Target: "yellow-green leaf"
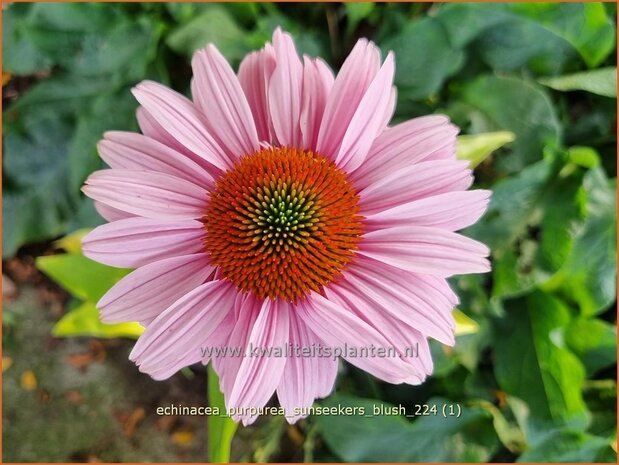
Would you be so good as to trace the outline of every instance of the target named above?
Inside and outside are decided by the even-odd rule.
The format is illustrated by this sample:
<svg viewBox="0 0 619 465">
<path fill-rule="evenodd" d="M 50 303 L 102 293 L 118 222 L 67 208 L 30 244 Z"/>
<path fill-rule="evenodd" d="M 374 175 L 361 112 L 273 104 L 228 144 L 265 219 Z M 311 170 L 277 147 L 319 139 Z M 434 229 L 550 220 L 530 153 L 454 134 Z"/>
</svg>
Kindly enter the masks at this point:
<svg viewBox="0 0 619 465">
<path fill-rule="evenodd" d="M 63 254 L 61 255 L 42 256 L 37 258 L 36 263 L 37 268 L 56 281 L 74 296 L 82 300 L 97 301 L 118 281 L 127 274 L 130 270 L 114 268 L 95 262 L 80 254 Z"/>
<path fill-rule="evenodd" d="M 105 324 L 100 321 L 98 310 L 93 302 L 86 302 L 68 313 L 56 323 L 52 330 L 52 334 L 57 337 L 88 336 L 103 338 L 110 338 L 123 337 L 136 338 L 140 336 L 144 329 L 140 324 L 136 322 L 115 324 Z"/>
<path fill-rule="evenodd" d="M 570 91 L 581 90 L 607 97 L 617 98 L 617 67 L 607 67 L 589 71 L 575 73 L 567 75 L 540 79 L 539 82 L 544 85 L 559 91 Z"/>
<path fill-rule="evenodd" d="M 91 229 L 86 228 L 77 230 L 70 234 L 54 242 L 54 245 L 58 248 L 62 248 L 67 252 L 71 254 L 80 254 L 82 250 L 81 243 L 83 237 L 91 231 Z"/>
<path fill-rule="evenodd" d="M 479 325 L 472 319 L 458 309 L 454 309 L 453 314 L 455 321 L 456 325 L 455 334 L 458 336 L 463 335 L 472 334 L 476 333 L 479 329 Z"/>
<path fill-rule="evenodd" d="M 514 133 L 507 131 L 496 131 L 498 132 L 483 133 L 471 135 L 462 135 L 457 138 L 457 144 L 456 148 L 457 158 L 463 160 L 469 160 L 472 168 L 476 167 L 492 153 L 506 144 L 515 140 Z"/>
</svg>

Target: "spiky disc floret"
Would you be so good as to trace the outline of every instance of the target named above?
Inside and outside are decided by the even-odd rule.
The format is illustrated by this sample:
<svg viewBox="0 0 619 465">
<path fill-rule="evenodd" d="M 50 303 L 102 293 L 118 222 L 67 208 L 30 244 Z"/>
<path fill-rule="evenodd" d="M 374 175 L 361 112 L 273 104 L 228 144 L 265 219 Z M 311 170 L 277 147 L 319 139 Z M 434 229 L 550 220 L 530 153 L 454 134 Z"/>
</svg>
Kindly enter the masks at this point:
<svg viewBox="0 0 619 465">
<path fill-rule="evenodd" d="M 262 149 L 254 154 L 243 157 L 236 165 L 220 177 L 210 197 L 203 221 L 206 229 L 206 249 L 213 264 L 219 266 L 223 275 L 243 291 L 249 291 L 261 298 L 282 299 L 296 301 L 312 290 L 319 291 L 326 284 L 337 278 L 353 256 L 362 234 L 362 218 L 359 214 L 358 195 L 344 173 L 326 158 L 310 151 L 284 147 Z"/>
</svg>

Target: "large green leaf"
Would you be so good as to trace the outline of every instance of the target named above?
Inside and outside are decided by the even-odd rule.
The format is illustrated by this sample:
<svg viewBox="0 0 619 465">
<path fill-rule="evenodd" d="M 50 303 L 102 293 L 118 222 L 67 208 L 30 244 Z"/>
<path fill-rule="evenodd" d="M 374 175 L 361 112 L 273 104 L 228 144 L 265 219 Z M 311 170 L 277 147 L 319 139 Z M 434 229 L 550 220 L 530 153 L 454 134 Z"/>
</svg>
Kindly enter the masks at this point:
<svg viewBox="0 0 619 465">
<path fill-rule="evenodd" d="M 575 320 L 567 327 L 565 336 L 567 344 L 573 352 L 577 354 L 587 369 L 589 374 L 594 374 L 600 370 L 616 364 L 617 360 L 617 327 L 599 319 L 590 319 L 581 317 Z"/>
<path fill-rule="evenodd" d="M 602 68 L 590 71 L 575 73 L 563 76 L 544 78 L 539 80 L 540 83 L 556 90 L 563 91 L 583 90 L 603 96 L 610 97 L 617 97 L 617 67 L 609 67 L 607 68 Z"/>
<path fill-rule="evenodd" d="M 144 329 L 140 324 L 133 322 L 129 323 L 109 324 L 105 324 L 100 321 L 99 312 L 94 302 L 86 301 L 76 308 L 70 311 L 59 320 L 53 327 L 52 334 L 57 337 L 66 337 L 87 336 L 101 338 L 112 338 L 123 337 L 136 338 L 140 336 Z"/>
<path fill-rule="evenodd" d="M 452 46 L 441 24 L 435 19 L 431 17 L 425 17 L 408 24 L 395 35 L 391 36 L 380 45 L 384 51 L 393 50 L 395 54 L 397 62 L 395 82 L 401 92 L 409 99 L 420 99 L 428 96 L 438 91 L 442 86 L 446 78 L 458 71 L 465 61 L 463 51 Z"/>
<path fill-rule="evenodd" d="M 135 118 L 135 111 L 137 103 L 127 87 L 116 93 L 102 93 L 93 100 L 89 109 L 80 113 L 71 142 L 67 156 L 67 160 L 69 167 L 69 180 L 71 189 L 77 192 L 88 175 L 95 170 L 102 168 L 103 164 L 97 153 L 96 145 L 106 131 L 113 130 L 132 129 L 136 127 Z"/>
<path fill-rule="evenodd" d="M 206 5 L 202 12 L 174 30 L 167 38 L 167 43 L 174 51 L 190 56 L 197 50 L 205 46 L 209 43 L 214 43 L 218 48 L 229 60 L 238 62 L 249 50 L 245 31 L 243 31 L 226 9 L 219 5 Z"/>
<path fill-rule="evenodd" d="M 391 409 L 392 413 L 395 406 L 376 400 L 364 399 L 342 395 L 335 395 L 322 402 L 321 406 L 334 408 L 345 407 L 357 408 L 356 414 L 350 415 L 323 416 L 319 415 L 314 417 L 318 424 L 320 433 L 331 450 L 343 460 L 349 462 L 435 462 L 456 461 L 475 462 L 488 460 L 497 447 L 498 440 L 493 430 L 491 415 L 479 407 L 462 406 L 461 416 L 442 416 L 443 405 L 454 404 L 442 398 L 431 398 L 425 403 L 430 407 L 436 405 L 438 414 L 419 417 L 412 422 L 397 414 L 386 415 L 373 412 L 375 408 Z"/>
<path fill-rule="evenodd" d="M 23 243 L 41 241 L 63 233 L 74 211 L 78 196 L 68 189 L 65 156 L 71 132 L 70 125 L 45 106 L 26 113 L 21 113 L 18 121 L 12 122 L 13 116 L 10 110 L 5 113 L 3 163 L 3 256 L 11 256 Z"/>
<path fill-rule="evenodd" d="M 521 171 L 526 165 L 541 159 L 544 146 L 559 143 L 561 136 L 561 126 L 551 101 L 544 90 L 535 84 L 515 77 L 481 76 L 465 87 L 463 94 L 464 101 L 481 112 L 494 129 L 512 131 L 516 138 L 513 144 L 513 152 L 512 156 L 501 157 L 499 165 L 510 172 Z"/>
<path fill-rule="evenodd" d="M 583 3 L 456 3 L 445 5 L 438 12 L 437 19 L 443 24 L 452 44 L 462 48 L 474 41 L 477 48 L 487 62 L 495 69 L 513 70 L 522 66 L 528 66 L 540 73 L 557 73 L 566 66 L 566 60 L 573 51 L 578 53 L 589 67 L 597 66 L 611 54 L 615 44 L 615 28 L 611 18 L 606 13 L 601 3 L 587 2 Z"/>
<path fill-rule="evenodd" d="M 584 433 L 580 431 L 562 430 L 554 433 L 548 436 L 541 442 L 528 450 L 518 458 L 518 462 L 530 463 L 533 462 L 546 462 L 557 463 L 561 462 L 592 463 L 607 462 L 616 463 L 617 457 L 616 453 L 612 448 L 608 440 L 600 437 Z"/>
<path fill-rule="evenodd" d="M 612 19 L 607 15 L 602 2 L 575 2 L 573 3 L 515 3 L 509 4 L 509 9 L 514 13 L 541 24 L 549 30 L 570 43 L 580 54 L 589 67 L 598 66 L 612 52 L 615 46 L 615 29 Z"/>
<path fill-rule="evenodd" d="M 96 302 L 120 279 L 127 274 L 129 270 L 114 268 L 93 261 L 80 254 L 63 254 L 37 257 L 36 264 L 38 268 L 57 282 L 73 295 L 81 299 Z"/>
<path fill-rule="evenodd" d="M 20 5 L 12 5 L 3 12 L 2 17 L 2 61 L 3 71 L 13 73 L 19 75 L 28 75 L 47 68 L 52 65 L 52 61 L 41 51 L 37 48 L 27 36 L 27 18 L 31 5 L 27 4 Z"/>
<path fill-rule="evenodd" d="M 570 311 L 562 302 L 538 290 L 521 298 L 505 301 L 505 317 L 495 320 L 496 336 L 494 341 L 495 373 L 500 386 L 508 394 L 525 402 L 529 412 L 529 418 L 524 430 L 529 441 L 535 441 L 542 432 L 559 425 L 569 425 L 578 429 L 585 429 L 589 420 L 589 415 L 582 396 L 582 387 L 585 376 L 584 368 L 576 356 L 565 347 L 563 333 L 570 322 Z"/>
<path fill-rule="evenodd" d="M 558 290 L 578 303 L 583 313 L 587 315 L 595 314 L 607 308 L 616 298 L 616 186 L 609 182 L 601 168 L 596 168 L 589 171 L 584 177 L 583 188 L 586 195 L 586 204 L 587 218 L 583 228 L 563 266 L 544 287 L 549 290 Z"/>
</svg>

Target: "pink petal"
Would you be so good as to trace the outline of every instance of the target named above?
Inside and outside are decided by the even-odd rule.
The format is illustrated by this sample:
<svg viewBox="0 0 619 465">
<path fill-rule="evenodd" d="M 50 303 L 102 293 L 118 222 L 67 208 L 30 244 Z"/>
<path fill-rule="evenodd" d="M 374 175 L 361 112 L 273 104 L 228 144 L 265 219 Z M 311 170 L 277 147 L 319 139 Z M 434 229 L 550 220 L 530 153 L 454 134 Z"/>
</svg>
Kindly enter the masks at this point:
<svg viewBox="0 0 619 465">
<path fill-rule="evenodd" d="M 87 196 L 117 209 L 141 216 L 158 219 L 195 219 L 203 216 L 208 193 L 205 189 L 178 177 L 156 172 L 119 169 L 110 169 L 95 172 L 88 177 L 82 190 Z"/>
<path fill-rule="evenodd" d="M 437 227 L 451 231 L 462 229 L 475 223 L 484 213 L 488 205 L 491 192 L 484 190 L 465 191 L 449 192 L 415 200 L 372 214 L 367 215 L 365 222 L 368 226 L 367 231 L 371 231 L 396 226 L 405 226 L 412 225 Z"/>
<path fill-rule="evenodd" d="M 116 209 L 98 201 L 94 201 L 94 206 L 97 211 L 103 218 L 109 222 L 115 221 L 123 219 L 135 217 L 130 213 L 125 212 L 121 210 Z"/>
<path fill-rule="evenodd" d="M 156 316 L 175 301 L 201 284 L 205 282 L 214 269 L 209 263 L 207 255 L 202 253 L 170 258 L 149 264 L 139 268 L 123 278 L 106 293 L 100 300 L 97 305 L 101 312 L 101 318 L 104 323 L 111 323 L 138 321 L 148 321 Z"/>
<path fill-rule="evenodd" d="M 489 263 L 486 258 L 489 254 L 489 250 L 484 244 L 456 233 L 437 228 L 417 226 L 400 226 L 365 233 L 359 252 L 357 253 L 405 270 L 444 277 L 448 277 L 456 274 L 482 273 L 490 271 Z"/>
<path fill-rule="evenodd" d="M 451 293 L 433 277 L 416 274 L 361 256 L 351 265 L 340 282 L 333 283 L 328 287 L 359 308 L 363 307 L 359 298 L 371 306 L 417 330 L 426 336 L 431 337 L 447 345 L 453 345 L 454 341 L 453 333 L 455 326 L 451 312 L 454 306 Z"/>
<path fill-rule="evenodd" d="M 332 357 L 321 357 L 317 355 L 303 356 L 303 350 L 308 350 L 321 344 L 320 340 L 292 310 L 290 314 L 290 326 L 289 343 L 292 348 L 298 347 L 301 353 L 297 355 L 293 352 L 291 356 L 286 359 L 286 365 L 277 390 L 279 400 L 286 413 L 286 419 L 290 424 L 294 423 L 300 418 L 306 416 L 295 413 L 295 408 L 303 408 L 310 407 L 316 398 L 327 396 L 333 389 L 337 372 L 338 362 Z"/>
<path fill-rule="evenodd" d="M 235 287 L 227 281 L 216 280 L 205 283 L 194 289 L 176 301 L 152 322 L 138 340 L 131 353 L 129 358 L 139 366 L 140 371 L 148 374 L 159 373 L 158 379 L 162 379 L 165 375 L 169 376 L 183 367 L 200 361 L 203 357 L 201 348 L 204 342 L 209 338 L 231 310 L 236 293 Z"/>
<path fill-rule="evenodd" d="M 234 160 L 241 156 L 253 153 L 259 149 L 258 137 L 251 110 L 238 79 L 230 66 L 214 45 L 210 44 L 206 48 L 195 53 L 192 62 L 194 77 L 192 91 L 197 107 L 202 111 L 207 129 L 218 143 L 227 153 L 230 159 Z"/>
<path fill-rule="evenodd" d="M 304 55 L 303 84 L 302 99 L 300 121 L 300 126 L 303 141 L 302 146 L 307 149 L 316 150 L 316 146 L 318 137 L 318 133 L 326 104 L 328 96 L 333 86 L 334 78 L 333 73 L 325 62 L 319 59 L 312 59 Z"/>
<path fill-rule="evenodd" d="M 393 113 L 395 101 L 392 97 L 392 88 L 395 69 L 393 54 L 390 52 L 381 68 L 378 72 L 360 101 L 343 138 L 335 160 L 339 167 L 348 172 L 352 172 L 361 165 L 372 145 L 377 135 L 385 129 L 385 115 Z"/>
<path fill-rule="evenodd" d="M 394 207 L 427 197 L 453 191 L 461 191 L 467 189 L 472 182 L 472 174 L 467 161 L 438 160 L 418 163 L 395 171 L 377 180 L 360 191 L 360 206 L 364 215 L 368 216 Z"/>
<path fill-rule="evenodd" d="M 335 158 L 350 123 L 361 101 L 372 81 L 380 69 L 380 51 L 374 44 L 364 39 L 360 39 L 344 62 L 335 80 L 327 102 L 320 128 L 317 143 L 317 151 L 321 154 Z"/>
<path fill-rule="evenodd" d="M 286 361 L 285 357 L 270 356 L 265 351 L 262 355 L 245 357 L 242 361 L 233 387 L 226 404 L 228 408 L 260 408 L 266 404 L 279 384 Z M 249 337 L 249 346 L 265 350 L 276 348 L 284 349 L 289 335 L 289 304 L 281 300 L 273 301 L 266 299 L 263 303 L 260 313 L 254 324 Z M 252 423 L 257 415 L 243 414 L 235 414 L 232 418 L 243 421 L 244 426 Z"/>
<path fill-rule="evenodd" d="M 303 68 L 291 36 L 277 28 L 273 35 L 273 45 L 276 56 L 276 66 L 270 81 L 268 91 L 269 113 L 271 117 L 276 138 L 279 144 L 297 147 L 301 145 L 302 137 L 300 127 L 301 103 Z"/>
<path fill-rule="evenodd" d="M 229 348 L 233 351 L 239 351 L 242 355 L 246 351 L 252 329 L 261 310 L 263 302 L 254 297 L 252 294 L 239 294 L 235 300 L 234 308 L 235 320 L 234 325 L 225 344 L 222 346 Z M 221 390 L 228 398 L 234 386 L 243 357 L 232 354 L 213 356 L 213 366 L 219 377 Z"/>
<path fill-rule="evenodd" d="M 272 132 L 268 104 L 268 93 L 269 83 L 276 66 L 275 52 L 272 46 L 267 43 L 262 51 L 251 53 L 244 58 L 240 65 L 238 73 L 238 78 L 241 86 L 246 96 L 254 118 L 258 135 L 259 141 L 272 141 Z"/>
<path fill-rule="evenodd" d="M 155 171 L 170 174 L 194 183 L 205 188 L 211 189 L 214 181 L 212 176 L 198 164 L 172 148 L 154 139 L 136 133 L 116 131 L 112 131 L 104 133 L 104 140 L 100 141 L 97 146 L 102 159 L 112 168 Z"/>
<path fill-rule="evenodd" d="M 388 340 L 373 326 L 365 322 L 351 311 L 319 294 L 313 293 L 306 300 L 299 302 L 295 310 L 298 315 L 319 338 L 331 349 L 347 347 L 359 350 L 372 346 L 388 349 L 390 345 Z M 398 384 L 406 381 L 415 374 L 413 367 L 399 358 L 358 357 L 346 356 L 344 358 L 352 364 L 390 383 Z"/>
<path fill-rule="evenodd" d="M 385 130 L 393 117 L 396 109 L 397 99 L 397 88 L 394 86 L 392 86 L 390 92 L 390 96 L 386 106 L 385 111 L 382 122 L 378 126 L 384 130 Z"/>
<path fill-rule="evenodd" d="M 139 106 L 136 112 L 139 127 L 141 131 L 145 136 L 155 140 L 167 146 L 189 158 L 213 176 L 218 174 L 222 171 L 200 156 L 194 153 L 175 139 L 164 127 L 160 125 L 154 117 L 143 107 Z"/>
<path fill-rule="evenodd" d="M 362 165 L 353 172 L 349 172 L 349 176 L 357 188 L 362 189 L 371 183 L 381 179 L 394 172 L 425 160 L 435 160 L 445 158 L 445 149 L 451 150 L 447 153 L 452 160 L 455 156 L 455 143 L 458 129 L 449 123 L 448 118 L 440 115 L 431 115 L 410 120 L 387 129 L 377 137 Z"/>
<path fill-rule="evenodd" d="M 95 229 L 82 239 L 83 252 L 87 257 L 98 262 L 117 267 L 136 268 L 162 259 L 191 254 L 201 251 L 204 247 L 204 229 L 201 222 L 193 220 L 186 220 L 174 221 L 134 217 L 117 221 L 100 226 Z"/>
<path fill-rule="evenodd" d="M 206 128 L 204 117 L 191 101 L 180 94 L 160 84 L 150 81 L 144 81 L 134 87 L 132 91 L 137 100 L 160 125 L 180 144 L 207 162 L 220 169 L 224 170 L 232 166 L 232 161 L 215 141 Z"/>
<path fill-rule="evenodd" d="M 350 309 L 360 318 L 377 329 L 390 343 L 401 359 L 410 364 L 415 370 L 415 374 L 406 382 L 410 384 L 419 384 L 423 382 L 428 374 L 432 373 L 433 365 L 429 347 L 426 337 L 420 332 L 392 315 L 377 307 L 360 292 L 349 292 L 336 285 L 332 285 L 325 289 L 325 294 L 329 300 L 333 300 Z"/>
</svg>

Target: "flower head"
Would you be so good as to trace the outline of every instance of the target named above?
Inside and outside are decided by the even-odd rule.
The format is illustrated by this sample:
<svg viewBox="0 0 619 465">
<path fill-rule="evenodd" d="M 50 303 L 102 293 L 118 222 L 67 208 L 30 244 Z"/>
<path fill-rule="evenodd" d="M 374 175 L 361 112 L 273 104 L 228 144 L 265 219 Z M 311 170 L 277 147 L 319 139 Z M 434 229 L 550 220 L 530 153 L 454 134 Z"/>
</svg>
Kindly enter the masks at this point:
<svg viewBox="0 0 619 465">
<path fill-rule="evenodd" d="M 457 129 L 444 116 L 426 116 L 388 127 L 395 106 L 394 57 L 390 52 L 382 64 L 379 48 L 361 38 L 336 76 L 321 59 L 298 56 L 291 36 L 277 29 L 272 43 L 244 58 L 237 75 L 212 44 L 193 57 L 192 101 L 161 85 L 144 81 L 133 89 L 140 106 L 137 115 L 142 134 L 110 131 L 99 144 L 100 155 L 110 168 L 91 174 L 83 189 L 109 223 L 94 230 L 82 241 L 86 256 L 113 266 L 137 268 L 109 291 L 98 304 L 104 322 L 140 321 L 146 328 L 129 357 L 155 379 L 165 379 L 183 367 L 200 361 L 213 363 L 229 408 L 246 424 L 257 418 L 255 412 L 242 409 L 263 407 L 275 391 L 291 422 L 305 415 L 301 409 L 332 392 L 337 370 L 336 354 L 387 382 L 420 384 L 433 369 L 427 338 L 454 345 L 454 323 L 451 312 L 458 299 L 445 280 L 451 275 L 489 271 L 486 246 L 454 232 L 474 223 L 486 209 L 490 192 L 480 190 L 468 191 L 473 179 L 467 164 L 454 158 Z M 384 348 L 391 356 L 355 356 L 344 348 Z M 259 350 L 260 357 L 247 354 L 248 348 L 269 349 L 287 347 L 285 354 Z"/>
</svg>

